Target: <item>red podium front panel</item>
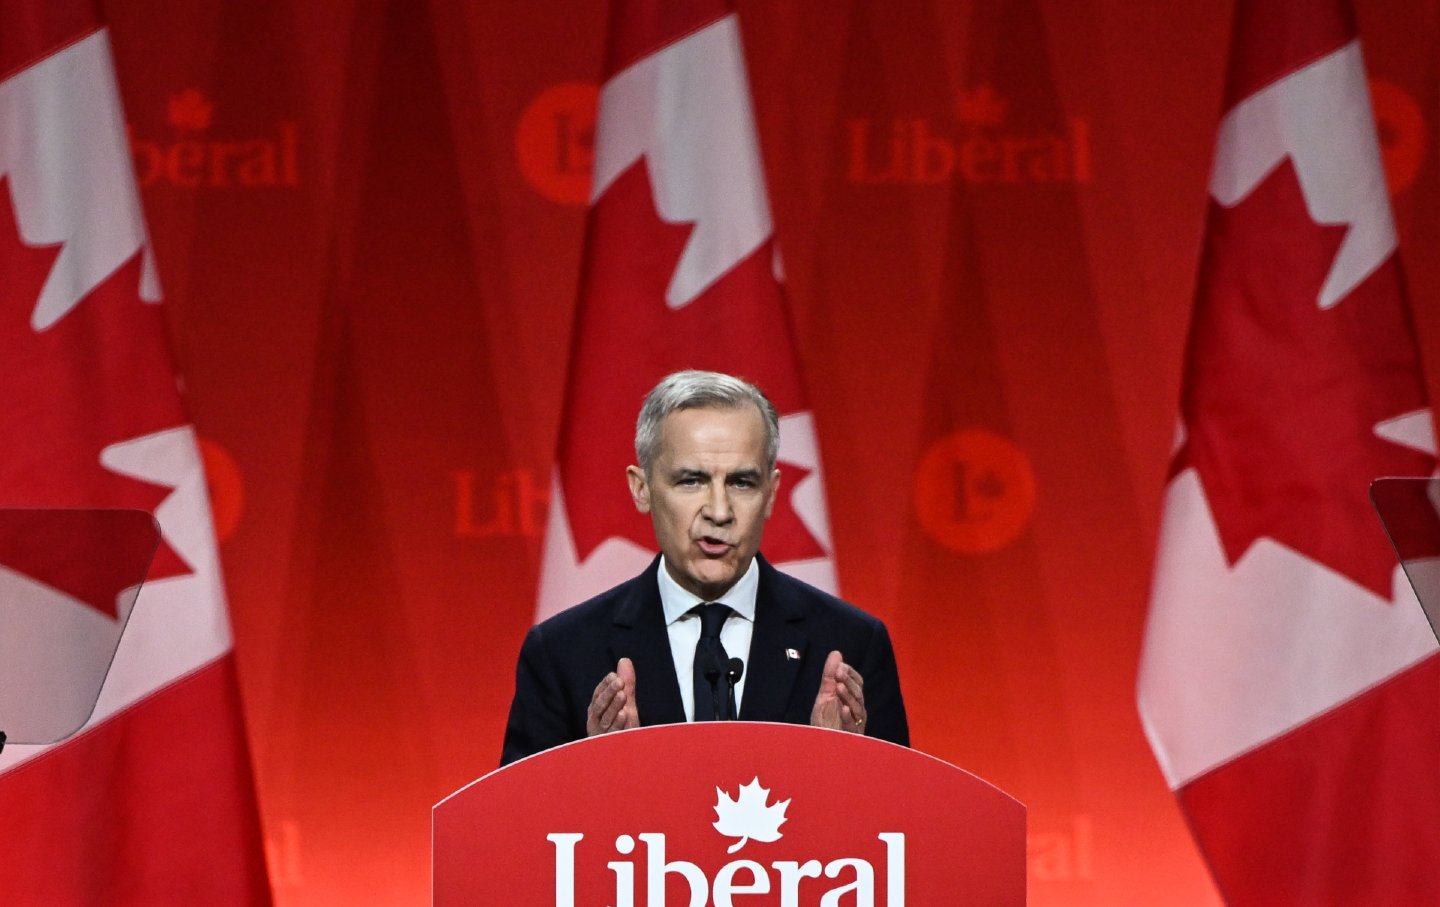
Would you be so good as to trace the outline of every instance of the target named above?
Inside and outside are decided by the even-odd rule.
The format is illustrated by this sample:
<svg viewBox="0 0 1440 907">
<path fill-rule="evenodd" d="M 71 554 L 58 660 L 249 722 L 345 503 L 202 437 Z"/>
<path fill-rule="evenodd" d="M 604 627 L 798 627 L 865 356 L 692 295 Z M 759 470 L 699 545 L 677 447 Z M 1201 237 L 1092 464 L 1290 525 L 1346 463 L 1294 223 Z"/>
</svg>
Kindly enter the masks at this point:
<svg viewBox="0 0 1440 907">
<path fill-rule="evenodd" d="M 909 749 L 856 735 L 793 725 L 736 722 L 671 725 L 610 734 L 561 747 L 495 771 L 454 794 L 433 808 L 435 905 L 552 905 L 556 907 L 778 907 L 1024 905 L 1025 896 L 1025 811 L 1022 804 L 967 772 Z"/>
</svg>

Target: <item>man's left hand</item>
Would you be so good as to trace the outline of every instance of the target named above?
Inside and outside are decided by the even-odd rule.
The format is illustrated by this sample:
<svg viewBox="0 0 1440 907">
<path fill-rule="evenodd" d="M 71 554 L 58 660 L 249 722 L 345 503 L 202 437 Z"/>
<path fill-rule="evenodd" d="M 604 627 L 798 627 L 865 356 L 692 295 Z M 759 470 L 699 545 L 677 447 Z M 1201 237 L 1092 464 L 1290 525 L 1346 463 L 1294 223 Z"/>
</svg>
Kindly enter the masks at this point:
<svg viewBox="0 0 1440 907">
<path fill-rule="evenodd" d="M 840 651 L 831 651 L 828 656 L 824 666 L 819 692 L 812 710 L 810 722 L 812 726 L 823 727 L 863 734 L 866 718 L 863 690 L 864 679 L 859 672 L 844 662 Z"/>
</svg>

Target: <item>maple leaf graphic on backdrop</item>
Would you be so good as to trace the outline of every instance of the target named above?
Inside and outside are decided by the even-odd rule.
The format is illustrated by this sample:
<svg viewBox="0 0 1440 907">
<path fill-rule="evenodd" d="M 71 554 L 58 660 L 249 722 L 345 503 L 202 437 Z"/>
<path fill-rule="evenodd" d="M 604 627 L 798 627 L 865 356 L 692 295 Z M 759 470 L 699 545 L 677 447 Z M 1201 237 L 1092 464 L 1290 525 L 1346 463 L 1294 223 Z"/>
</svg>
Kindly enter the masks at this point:
<svg viewBox="0 0 1440 907">
<path fill-rule="evenodd" d="M 762 387 L 783 416 L 808 409 L 793 365 L 794 351 L 781 293 L 773 271 L 774 243 L 766 241 L 692 300 L 672 310 L 666 303 L 666 291 L 695 225 L 666 223 L 657 213 L 646 161 L 643 157 L 614 180 L 592 210 L 575 336 L 576 342 L 562 431 L 562 480 L 567 511 L 581 561 L 609 537 L 625 538 L 648 550 L 655 546 L 649 523 L 636 512 L 624 481 L 623 468 L 634 461 L 633 419 L 648 391 L 666 374 L 683 369 L 706 369 L 740 375 Z M 782 459 L 782 483 L 765 532 L 765 555 L 777 563 L 825 556 L 825 552 L 795 511 L 791 495 L 811 471 Z"/>
<path fill-rule="evenodd" d="M 1186 441 L 1175 457 L 1172 475 L 1192 465 L 1198 472 L 1229 563 L 1234 565 L 1260 537 L 1268 538 L 1336 571 L 1384 599 L 1390 599 L 1394 559 L 1366 496 L 1370 480 L 1381 475 L 1428 475 L 1436 465 L 1432 456 L 1377 436 L 1376 425 L 1426 407 L 1414 331 L 1404 299 L 1398 262 L 1393 254 L 1333 308 L 1321 309 L 1316 298 L 1348 227 L 1317 224 L 1309 213 L 1292 162 L 1286 159 L 1245 199 L 1230 209 L 1212 202 L 1182 397 Z"/>
<path fill-rule="evenodd" d="M 727 849 L 727 853 L 734 853 L 752 839 L 767 843 L 777 841 L 782 835 L 778 828 L 786 821 L 785 812 L 791 800 L 786 800 L 768 806 L 770 790 L 760 787 L 757 776 L 749 783 L 738 788 L 735 800 L 721 789 L 716 787 L 717 802 L 714 808 L 718 819 L 713 825 L 721 835 L 740 839 Z"/>
<path fill-rule="evenodd" d="M 7 445 L 0 461 L 0 506 L 18 508 L 127 508 L 152 514 L 173 489 L 117 473 L 101 465 L 102 451 L 112 446 L 186 423 L 171 366 L 161 306 L 144 302 L 139 295 L 142 249 L 49 327 L 36 331 L 30 317 L 62 246 L 31 246 L 20 237 L 7 179 L 0 179 L 0 388 L 0 435 Z M 44 569 L 20 547 L 0 552 L 9 566 L 71 595 L 114 619 L 116 591 L 81 575 L 69 577 Z M 190 566 L 162 539 L 148 575 L 151 580 L 191 573 Z"/>
</svg>

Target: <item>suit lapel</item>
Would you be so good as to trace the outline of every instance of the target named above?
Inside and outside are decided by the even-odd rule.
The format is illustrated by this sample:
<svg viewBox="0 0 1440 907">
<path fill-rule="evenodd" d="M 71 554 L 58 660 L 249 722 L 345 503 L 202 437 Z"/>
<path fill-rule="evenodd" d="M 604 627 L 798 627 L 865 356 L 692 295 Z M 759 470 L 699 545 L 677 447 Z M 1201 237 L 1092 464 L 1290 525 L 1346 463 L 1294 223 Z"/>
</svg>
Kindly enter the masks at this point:
<svg viewBox="0 0 1440 907">
<path fill-rule="evenodd" d="M 685 722 L 685 716 L 660 600 L 656 573 L 659 563 L 658 556 L 632 585 L 628 595 L 617 608 L 613 619 L 610 654 L 612 664 L 622 657 L 629 657 L 635 665 L 637 709 L 643 726 Z"/>
<path fill-rule="evenodd" d="M 755 622 L 747 667 L 747 677 L 740 715 L 742 720 L 783 722 L 787 720 L 786 706 L 790 702 L 807 646 L 807 637 L 803 630 L 804 612 L 784 584 L 784 579 L 770 565 L 757 555 L 760 571 Z M 807 714 L 791 720 L 806 720 Z"/>
</svg>

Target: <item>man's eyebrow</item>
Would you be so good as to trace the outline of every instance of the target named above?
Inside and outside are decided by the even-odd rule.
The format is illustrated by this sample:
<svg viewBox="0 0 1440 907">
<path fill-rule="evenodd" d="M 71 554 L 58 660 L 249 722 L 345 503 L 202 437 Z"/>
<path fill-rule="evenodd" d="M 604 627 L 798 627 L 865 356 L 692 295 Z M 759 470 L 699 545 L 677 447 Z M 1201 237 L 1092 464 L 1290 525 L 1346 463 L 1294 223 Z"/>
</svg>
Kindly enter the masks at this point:
<svg viewBox="0 0 1440 907">
<path fill-rule="evenodd" d="M 679 481 L 687 479 L 708 479 L 712 478 L 712 473 L 700 467 L 676 467 L 667 474 L 670 481 Z M 763 476 L 763 472 L 757 468 L 747 467 L 725 474 L 725 481 L 739 480 L 760 481 Z"/>
<path fill-rule="evenodd" d="M 726 479 L 742 479 L 757 480 L 761 478 L 762 474 L 760 470 L 755 468 L 745 468 L 729 473 Z"/>
<path fill-rule="evenodd" d="M 669 472 L 669 476 L 672 480 L 676 480 L 686 478 L 708 478 L 710 474 L 706 470 L 696 467 L 677 467 Z"/>
</svg>

